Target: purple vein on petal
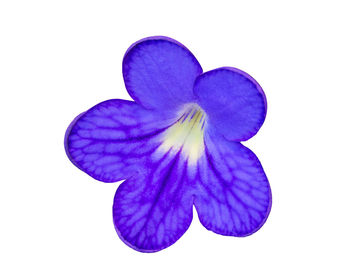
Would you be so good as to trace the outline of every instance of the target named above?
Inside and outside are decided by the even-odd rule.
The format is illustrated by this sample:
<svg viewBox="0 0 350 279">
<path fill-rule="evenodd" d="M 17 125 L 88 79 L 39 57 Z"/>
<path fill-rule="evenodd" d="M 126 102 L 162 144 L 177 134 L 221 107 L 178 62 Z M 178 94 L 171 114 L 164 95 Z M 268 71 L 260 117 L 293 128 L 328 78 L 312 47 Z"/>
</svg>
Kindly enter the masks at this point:
<svg viewBox="0 0 350 279">
<path fill-rule="evenodd" d="M 184 185 L 186 164 L 180 158 L 180 152 L 177 152 L 174 157 L 170 151 L 162 156 L 161 163 L 150 163 L 149 166 L 151 170 L 148 175 L 144 177 L 134 177 L 133 188 L 142 188 L 142 198 L 129 200 L 123 193 L 130 193 L 125 188 L 132 186 L 128 182 L 124 182 L 117 191 L 113 208 L 115 225 L 119 235 L 124 242 L 135 249 L 144 252 L 153 252 L 163 249 L 176 241 L 187 229 L 192 219 L 192 202 L 189 195 L 178 193 L 185 190 Z M 142 214 L 138 216 L 138 219 L 132 219 L 133 215 L 127 215 L 128 203 L 136 204 Z M 134 220 L 131 224 L 126 221 L 130 219 Z M 146 208 L 143 207 L 148 204 Z"/>
<path fill-rule="evenodd" d="M 224 235 L 245 236 L 254 232 L 262 226 L 266 219 L 270 210 L 271 202 L 271 194 L 268 182 L 262 169 L 255 156 L 243 146 L 237 143 L 230 143 L 218 137 L 214 137 L 213 141 L 210 140 L 206 142 L 205 156 L 199 163 L 200 167 L 198 185 L 200 191 L 196 193 L 195 205 L 197 209 L 199 217 L 203 225 L 210 230 Z M 227 158 L 235 158 L 239 160 L 240 156 L 250 156 L 245 158 L 246 164 L 241 164 L 232 169 L 232 163 L 228 163 Z M 239 176 L 239 172 L 246 173 L 246 177 L 247 181 L 243 181 Z M 248 187 L 243 191 L 240 187 L 243 183 Z M 225 156 L 219 149 L 225 149 Z"/>
</svg>

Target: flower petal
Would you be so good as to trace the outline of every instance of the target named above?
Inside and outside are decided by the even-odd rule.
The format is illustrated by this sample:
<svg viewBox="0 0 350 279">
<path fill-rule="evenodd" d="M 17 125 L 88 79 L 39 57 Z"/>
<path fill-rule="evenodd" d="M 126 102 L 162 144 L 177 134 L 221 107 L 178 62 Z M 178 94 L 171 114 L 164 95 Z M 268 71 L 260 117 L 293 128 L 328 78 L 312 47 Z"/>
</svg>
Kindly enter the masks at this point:
<svg viewBox="0 0 350 279">
<path fill-rule="evenodd" d="M 65 138 L 65 146 L 67 154 L 71 161 L 79 168 L 94 178 L 101 181 L 108 182 L 113 182 L 130 177 L 132 175 L 143 170 L 143 166 L 145 159 L 161 144 L 154 139 L 171 124 L 176 121 L 169 116 L 161 121 L 157 115 L 145 109 L 133 102 L 115 99 L 103 102 L 95 106 L 86 112 L 78 116 L 71 124 L 67 130 Z"/>
<path fill-rule="evenodd" d="M 255 232 L 263 225 L 267 218 L 271 207 L 271 192 L 267 178 L 259 161 L 253 152 L 239 143 L 226 141 L 223 137 L 206 135 L 205 139 L 206 147 L 206 154 L 198 161 L 199 177 L 197 180 L 197 189 L 194 202 L 201 223 L 209 230 L 223 235 L 240 236 L 246 236 Z"/>
<path fill-rule="evenodd" d="M 193 101 L 193 85 L 197 76 L 202 73 L 202 68 L 194 56 L 188 49 L 178 42 L 172 39 L 165 37 L 150 37 L 139 41 L 132 45 L 125 54 L 123 62 L 123 74 L 126 87 L 131 97 L 137 102 L 148 108 L 162 109 L 173 108 L 181 104 Z"/>
<path fill-rule="evenodd" d="M 203 108 L 207 115 L 210 129 L 214 129 L 225 136 L 228 140 L 237 141 L 243 141 L 248 139 L 255 135 L 262 125 L 266 115 L 266 101 L 264 93 L 262 89 L 254 79 L 244 72 L 234 68 L 221 68 L 204 73 L 199 76 L 195 83 L 194 92 L 198 99 L 198 104 Z"/>
<path fill-rule="evenodd" d="M 120 185 L 116 192 L 113 208 L 113 217 L 116 230 L 120 238 L 129 246 L 136 250 L 144 252 L 155 252 L 163 249 L 169 246 L 175 242 L 183 235 L 190 225 L 192 218 L 193 199 L 190 187 L 184 183 L 185 179 L 185 164 L 178 152 L 174 157 L 170 152 L 163 155 L 160 161 L 156 162 L 149 162 L 149 172 L 135 176 L 127 180 Z"/>
</svg>

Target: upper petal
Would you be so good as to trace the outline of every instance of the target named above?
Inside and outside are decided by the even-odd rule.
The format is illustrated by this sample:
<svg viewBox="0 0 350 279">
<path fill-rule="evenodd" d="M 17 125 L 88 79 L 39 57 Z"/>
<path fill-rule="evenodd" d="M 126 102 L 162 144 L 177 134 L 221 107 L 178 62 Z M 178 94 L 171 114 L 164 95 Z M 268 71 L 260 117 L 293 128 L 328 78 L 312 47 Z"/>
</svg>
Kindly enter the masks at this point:
<svg viewBox="0 0 350 279">
<path fill-rule="evenodd" d="M 125 54 L 123 62 L 123 74 L 126 87 L 131 97 L 137 102 L 148 108 L 156 108 L 163 109 L 174 108 L 184 103 L 192 102 L 194 97 L 193 94 L 193 85 L 197 76 L 202 73 L 202 69 L 199 63 L 191 52 L 184 46 L 175 40 L 165 37 L 150 37 L 141 40 L 132 45 Z"/>
<path fill-rule="evenodd" d="M 67 130 L 65 138 L 65 146 L 68 157 L 77 167 L 96 179 L 106 182 L 114 182 L 122 179 L 126 179 L 137 172 L 143 171 L 145 159 L 155 150 L 159 147 L 160 143 L 156 138 L 175 120 L 170 116 L 161 119 L 158 115 L 145 109 L 136 103 L 128 101 L 115 99 L 103 102 L 95 106 L 86 112 L 78 116 L 71 124 Z"/>
<path fill-rule="evenodd" d="M 229 140 L 236 141 L 244 141 L 255 135 L 262 125 L 266 115 L 266 100 L 263 90 L 255 80 L 247 74 L 240 70 L 233 68 L 220 68 L 205 73 L 199 76 L 196 81 L 194 87 L 194 92 L 198 99 L 198 104 L 203 108 L 207 115 L 210 129 L 214 129 L 223 135 Z"/>
<path fill-rule="evenodd" d="M 251 234 L 258 230 L 265 222 L 269 214 L 271 206 L 271 192 L 267 178 L 259 161 L 252 151 L 237 142 L 229 142 L 221 136 L 216 136 L 207 134 L 205 138 L 206 152 L 198 162 L 199 175 L 196 181 L 196 190 L 194 203 L 197 210 L 200 221 L 206 228 L 220 234 L 236 236 L 246 236 Z"/>
</svg>

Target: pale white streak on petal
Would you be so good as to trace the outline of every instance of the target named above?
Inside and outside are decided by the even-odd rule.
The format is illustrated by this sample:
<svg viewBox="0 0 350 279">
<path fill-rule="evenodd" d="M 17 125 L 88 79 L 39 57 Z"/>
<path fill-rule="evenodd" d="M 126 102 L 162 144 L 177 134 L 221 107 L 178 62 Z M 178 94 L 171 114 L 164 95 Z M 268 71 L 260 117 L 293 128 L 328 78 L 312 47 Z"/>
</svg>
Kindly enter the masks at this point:
<svg viewBox="0 0 350 279">
<path fill-rule="evenodd" d="M 205 114 L 199 106 L 194 104 L 188 104 L 180 111 L 179 116 L 181 116 L 177 122 L 176 122 L 159 136 L 162 143 L 157 151 L 164 153 L 169 151 L 176 153 L 180 151 L 185 160 L 187 160 L 189 165 L 195 165 L 204 152 L 204 141 L 203 137 L 205 120 Z"/>
</svg>

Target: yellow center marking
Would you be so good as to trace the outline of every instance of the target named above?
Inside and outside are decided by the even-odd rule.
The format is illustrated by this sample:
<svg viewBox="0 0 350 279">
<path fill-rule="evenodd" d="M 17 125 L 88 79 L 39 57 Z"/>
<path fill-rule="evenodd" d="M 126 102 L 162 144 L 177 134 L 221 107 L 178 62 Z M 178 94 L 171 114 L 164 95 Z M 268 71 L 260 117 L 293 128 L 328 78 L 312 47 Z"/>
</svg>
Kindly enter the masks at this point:
<svg viewBox="0 0 350 279">
<path fill-rule="evenodd" d="M 199 106 L 195 105 L 189 105 L 182 111 L 182 115 L 180 119 L 163 133 L 162 138 L 163 143 L 161 144 L 160 148 L 164 153 L 171 149 L 177 153 L 181 149 L 181 154 L 187 159 L 189 164 L 195 164 L 200 157 L 204 151 L 204 146 L 203 133 L 204 127 L 205 117 L 204 113 Z"/>
</svg>

